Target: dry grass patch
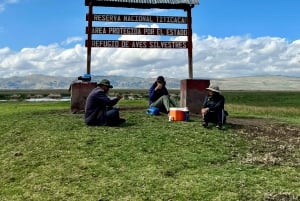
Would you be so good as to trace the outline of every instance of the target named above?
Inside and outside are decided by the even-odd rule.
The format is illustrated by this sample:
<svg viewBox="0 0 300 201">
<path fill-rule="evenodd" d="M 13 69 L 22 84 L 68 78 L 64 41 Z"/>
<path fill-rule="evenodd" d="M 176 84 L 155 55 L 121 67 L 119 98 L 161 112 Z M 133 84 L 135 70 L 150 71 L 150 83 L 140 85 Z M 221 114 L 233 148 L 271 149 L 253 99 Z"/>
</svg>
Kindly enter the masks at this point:
<svg viewBox="0 0 300 201">
<path fill-rule="evenodd" d="M 277 123 L 273 120 L 263 119 L 253 119 L 232 118 L 231 121 L 232 126 L 236 129 L 238 134 L 247 139 L 250 143 L 251 147 L 246 155 L 245 159 L 242 159 L 242 163 L 256 164 L 267 165 L 287 165 L 296 167 L 300 167 L 300 155 L 299 151 L 300 145 L 300 127 L 284 124 Z"/>
</svg>

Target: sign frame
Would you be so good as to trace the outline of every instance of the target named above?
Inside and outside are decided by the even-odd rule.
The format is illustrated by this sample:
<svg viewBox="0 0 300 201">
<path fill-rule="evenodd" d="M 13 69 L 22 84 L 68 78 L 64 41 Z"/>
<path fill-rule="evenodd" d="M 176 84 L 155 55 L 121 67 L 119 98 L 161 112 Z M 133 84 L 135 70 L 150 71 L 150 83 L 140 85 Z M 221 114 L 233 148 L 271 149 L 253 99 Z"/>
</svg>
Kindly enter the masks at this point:
<svg viewBox="0 0 300 201">
<path fill-rule="evenodd" d="M 191 79 L 193 78 L 192 53 L 192 25 L 191 8 L 194 6 L 187 6 L 179 7 L 187 12 L 187 17 L 175 16 L 159 16 L 125 15 L 101 14 L 93 14 L 93 3 L 91 0 L 88 5 L 89 11 L 85 18 L 88 22 L 88 27 L 86 28 L 86 32 L 88 36 L 86 41 L 87 53 L 87 74 L 90 74 L 91 62 L 91 50 L 95 41 L 99 41 L 95 43 L 101 43 L 106 40 L 92 40 L 92 36 L 94 27 L 93 26 L 93 21 L 98 21 L 121 22 L 137 22 L 141 22 L 145 21 L 151 23 L 155 20 L 160 22 L 155 23 L 164 23 L 187 24 L 187 40 L 184 47 L 188 49 L 188 58 L 189 78 Z M 145 46 L 139 46 L 133 48 L 145 48 Z M 128 42 L 125 43 L 138 43 L 138 41 Z M 145 45 L 149 43 L 152 41 L 146 41 Z M 150 45 L 146 45 L 146 49 L 147 48 L 150 48 Z M 178 47 L 183 48 L 179 45 L 171 47 Z M 157 42 L 164 42 L 162 41 L 154 41 Z M 119 41 L 118 44 L 119 47 Z M 123 45 L 120 46 L 123 47 Z M 87 1 L 86 4 L 87 6 Z M 122 45 L 122 40 L 121 43 Z M 154 47 L 157 48 L 159 47 Z"/>
</svg>

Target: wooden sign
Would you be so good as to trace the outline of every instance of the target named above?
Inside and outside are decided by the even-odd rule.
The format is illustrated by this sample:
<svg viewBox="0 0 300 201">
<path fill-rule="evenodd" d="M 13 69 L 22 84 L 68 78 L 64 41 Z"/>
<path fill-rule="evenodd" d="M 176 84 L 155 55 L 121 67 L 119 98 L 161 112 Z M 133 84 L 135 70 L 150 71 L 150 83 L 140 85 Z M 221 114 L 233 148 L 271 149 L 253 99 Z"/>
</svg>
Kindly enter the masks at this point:
<svg viewBox="0 0 300 201">
<path fill-rule="evenodd" d="M 183 49 L 188 48 L 188 44 L 187 41 L 135 41 L 115 40 L 91 40 L 91 47 L 95 47 L 112 48 L 157 48 L 176 49 Z M 86 40 L 85 46 L 88 47 L 88 41 Z"/>
<path fill-rule="evenodd" d="M 187 24 L 187 17 L 177 16 L 156 16 L 136 15 L 123 15 L 105 14 L 92 14 L 92 21 L 96 21 L 115 22 L 138 22 L 157 23 L 163 23 L 182 24 Z M 89 16 L 87 13 L 86 18 L 87 22 L 89 17 Z"/>
<path fill-rule="evenodd" d="M 174 36 L 187 36 L 187 29 L 183 29 L 165 28 L 143 28 L 123 27 L 92 27 L 92 34 L 107 34 L 126 35 L 155 35 Z M 88 33 L 88 27 L 86 27 L 86 33 Z"/>
</svg>

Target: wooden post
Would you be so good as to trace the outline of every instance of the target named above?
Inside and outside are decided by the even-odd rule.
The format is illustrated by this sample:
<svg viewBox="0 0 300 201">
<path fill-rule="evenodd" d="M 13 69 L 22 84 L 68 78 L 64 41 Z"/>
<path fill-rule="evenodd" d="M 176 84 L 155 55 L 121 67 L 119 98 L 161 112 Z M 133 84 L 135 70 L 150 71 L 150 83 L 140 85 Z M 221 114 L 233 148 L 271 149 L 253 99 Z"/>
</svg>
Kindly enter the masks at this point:
<svg viewBox="0 0 300 201">
<path fill-rule="evenodd" d="M 187 21 L 188 37 L 188 67 L 189 75 L 189 79 L 193 79 L 193 57 L 192 50 L 193 52 L 192 37 L 192 22 L 191 11 L 191 7 L 189 6 L 187 10 Z"/>
<path fill-rule="evenodd" d="M 91 55 L 92 39 L 92 24 L 93 18 L 92 20 L 93 16 L 93 6 L 91 1 L 89 4 L 88 22 L 88 30 L 87 47 L 87 70 L 86 72 L 87 74 L 91 74 Z"/>
</svg>

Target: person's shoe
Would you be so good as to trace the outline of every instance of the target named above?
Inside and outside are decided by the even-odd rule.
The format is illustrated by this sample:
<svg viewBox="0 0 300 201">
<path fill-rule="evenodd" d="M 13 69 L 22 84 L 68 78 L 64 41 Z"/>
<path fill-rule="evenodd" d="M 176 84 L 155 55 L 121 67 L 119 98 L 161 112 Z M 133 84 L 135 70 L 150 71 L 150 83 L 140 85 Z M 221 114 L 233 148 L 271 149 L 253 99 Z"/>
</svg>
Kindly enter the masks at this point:
<svg viewBox="0 0 300 201">
<path fill-rule="evenodd" d="M 121 118 L 120 117 L 117 121 L 111 122 L 109 122 L 105 125 L 111 127 L 116 127 L 124 123 L 125 121 L 126 123 L 126 120 Z"/>
<path fill-rule="evenodd" d="M 202 125 L 205 129 L 206 128 L 208 127 L 208 123 L 207 122 L 203 122 Z"/>
<path fill-rule="evenodd" d="M 118 122 L 119 125 L 125 123 L 127 121 L 125 119 L 121 118 L 120 118 Z"/>
<path fill-rule="evenodd" d="M 222 129 L 222 124 L 217 124 L 216 127 L 217 128 L 220 130 Z"/>
</svg>

